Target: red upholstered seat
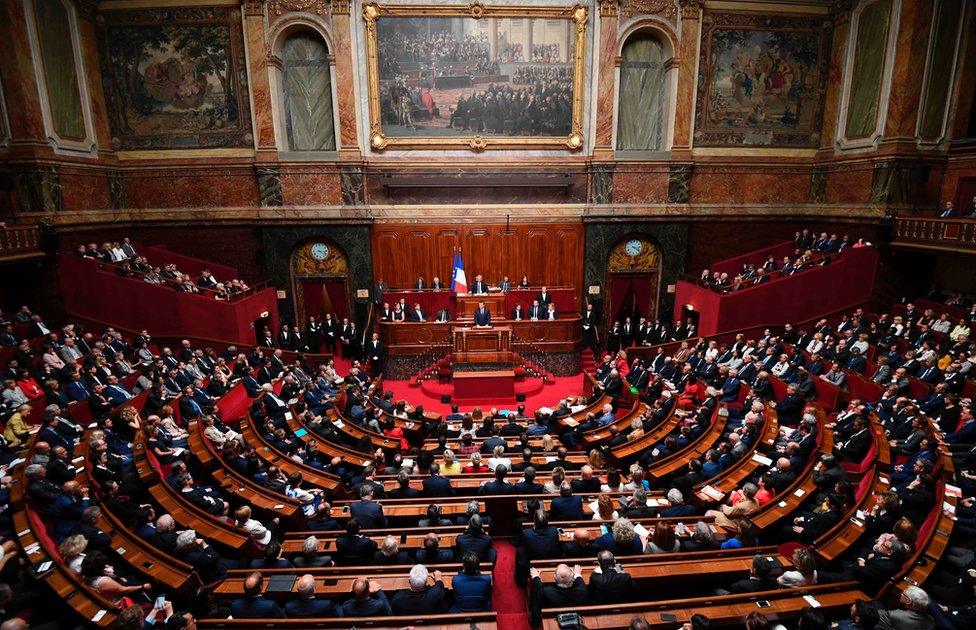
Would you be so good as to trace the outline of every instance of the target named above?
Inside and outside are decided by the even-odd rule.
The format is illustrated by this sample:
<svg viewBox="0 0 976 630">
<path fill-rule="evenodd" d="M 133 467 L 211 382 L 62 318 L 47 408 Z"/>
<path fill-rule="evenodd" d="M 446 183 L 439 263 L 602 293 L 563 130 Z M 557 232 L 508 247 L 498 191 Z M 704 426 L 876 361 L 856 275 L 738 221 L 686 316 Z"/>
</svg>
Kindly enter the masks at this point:
<svg viewBox="0 0 976 630">
<path fill-rule="evenodd" d="M 807 549 L 807 546 L 802 543 L 794 541 L 782 543 L 778 548 L 776 552 L 780 555 L 787 558 L 791 558 L 796 551 L 800 549 Z"/>
<path fill-rule="evenodd" d="M 864 458 L 859 464 L 851 463 L 853 462 L 841 462 L 842 467 L 846 472 L 859 475 L 863 475 L 871 466 L 877 455 L 877 444 L 873 442 Z"/>
</svg>

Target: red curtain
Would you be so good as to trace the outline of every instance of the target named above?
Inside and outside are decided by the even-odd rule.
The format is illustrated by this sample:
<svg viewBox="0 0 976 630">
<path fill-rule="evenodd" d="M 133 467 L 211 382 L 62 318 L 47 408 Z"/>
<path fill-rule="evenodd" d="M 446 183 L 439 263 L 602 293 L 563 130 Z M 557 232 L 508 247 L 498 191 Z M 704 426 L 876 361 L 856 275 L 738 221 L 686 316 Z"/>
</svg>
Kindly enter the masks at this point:
<svg viewBox="0 0 976 630">
<path fill-rule="evenodd" d="M 324 282 L 325 291 L 329 302 L 331 302 L 331 309 L 338 321 L 349 316 L 348 305 L 348 298 L 346 288 L 346 281 L 339 279 L 329 280 Z"/>
<path fill-rule="evenodd" d="M 339 321 L 348 316 L 348 302 L 346 294 L 346 282 L 341 279 L 302 279 L 302 284 L 305 318 L 314 315 L 321 318 L 326 313 L 332 313 L 335 319 Z"/>
<path fill-rule="evenodd" d="M 608 324 L 612 325 L 613 321 L 619 319 L 622 323 L 625 317 L 639 318 L 648 316 L 648 309 L 652 299 L 651 291 L 653 274 L 637 274 L 631 275 L 611 274 L 609 280 L 608 294 L 609 298 Z"/>
</svg>

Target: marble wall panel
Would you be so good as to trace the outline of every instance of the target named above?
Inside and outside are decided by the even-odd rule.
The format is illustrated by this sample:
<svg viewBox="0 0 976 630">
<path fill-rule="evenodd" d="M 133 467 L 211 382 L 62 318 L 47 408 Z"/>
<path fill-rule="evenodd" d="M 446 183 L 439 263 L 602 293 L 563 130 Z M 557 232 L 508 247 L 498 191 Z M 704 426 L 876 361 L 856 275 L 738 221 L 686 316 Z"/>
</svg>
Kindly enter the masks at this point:
<svg viewBox="0 0 976 630">
<path fill-rule="evenodd" d="M 279 175 L 283 193 L 284 205 L 341 205 L 341 197 L 339 175 L 334 168 L 301 168 L 282 166 Z"/>
<path fill-rule="evenodd" d="M 870 196 L 872 176 L 872 169 L 869 163 L 849 168 L 833 168 L 828 171 L 827 178 L 826 200 L 828 204 L 851 203 L 868 203 Z"/>
<path fill-rule="evenodd" d="M 691 195 L 691 203 L 744 203 L 767 204 L 802 203 L 807 200 L 809 189 L 809 169 L 805 168 L 786 170 L 762 169 L 733 169 L 721 168 L 711 169 L 706 166 L 696 166 L 692 176 Z"/>
<path fill-rule="evenodd" d="M 63 167 L 59 170 L 62 187 L 63 210 L 72 211 L 95 209 L 103 209 L 111 207 L 111 203 L 108 180 L 104 172 L 84 169 L 74 169 Z"/>
<path fill-rule="evenodd" d="M 668 173 L 667 169 L 656 168 L 652 171 L 620 170 L 626 167 L 618 167 L 613 176 L 613 201 L 620 204 L 643 203 L 665 203 L 668 195 Z"/>
<path fill-rule="evenodd" d="M 154 170 L 141 170 L 127 174 L 124 180 L 127 204 L 132 208 L 205 207 L 234 207 L 259 205 L 260 197 L 256 177 L 252 167 L 217 170 L 166 169 Z"/>
</svg>

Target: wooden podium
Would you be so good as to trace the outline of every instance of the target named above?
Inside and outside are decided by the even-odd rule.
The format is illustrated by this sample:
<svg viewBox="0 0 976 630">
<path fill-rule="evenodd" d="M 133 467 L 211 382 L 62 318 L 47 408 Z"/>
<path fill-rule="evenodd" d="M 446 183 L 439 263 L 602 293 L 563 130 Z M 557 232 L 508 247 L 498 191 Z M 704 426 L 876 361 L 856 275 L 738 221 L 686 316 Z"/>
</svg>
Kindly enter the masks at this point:
<svg viewBox="0 0 976 630">
<path fill-rule="evenodd" d="M 508 362 L 512 360 L 511 351 L 511 342 L 512 330 L 510 326 L 502 325 L 484 328 L 464 326 L 455 326 L 452 331 L 454 354 L 454 362 L 465 363 L 493 363 Z"/>
<path fill-rule="evenodd" d="M 492 321 L 496 321 L 508 318 L 505 312 L 506 298 L 505 294 L 499 292 L 485 295 L 474 295 L 468 294 L 462 295 L 458 295 L 456 299 L 458 319 L 473 319 L 475 311 L 477 310 L 479 302 L 484 302 L 491 315 Z"/>
</svg>

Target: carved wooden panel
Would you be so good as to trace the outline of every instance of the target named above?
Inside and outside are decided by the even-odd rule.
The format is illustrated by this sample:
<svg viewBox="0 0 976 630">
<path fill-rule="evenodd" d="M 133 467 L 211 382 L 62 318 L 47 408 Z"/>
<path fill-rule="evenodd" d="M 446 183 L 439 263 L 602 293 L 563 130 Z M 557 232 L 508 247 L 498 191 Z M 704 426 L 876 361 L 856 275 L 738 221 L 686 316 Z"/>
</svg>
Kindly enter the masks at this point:
<svg viewBox="0 0 976 630">
<path fill-rule="evenodd" d="M 543 285 L 581 287 L 582 275 L 584 230 L 582 224 L 519 224 L 510 226 L 506 232 L 506 225 L 408 224 L 385 224 L 374 226 L 372 233 L 373 270 L 376 279 L 383 278 L 393 289 L 410 287 L 420 275 L 429 282 L 436 275 L 447 285 L 450 281 L 455 247 L 460 246 L 469 285 L 479 273 L 491 284 L 497 284 L 507 275 L 514 286 L 525 273 L 533 286 Z"/>
</svg>

